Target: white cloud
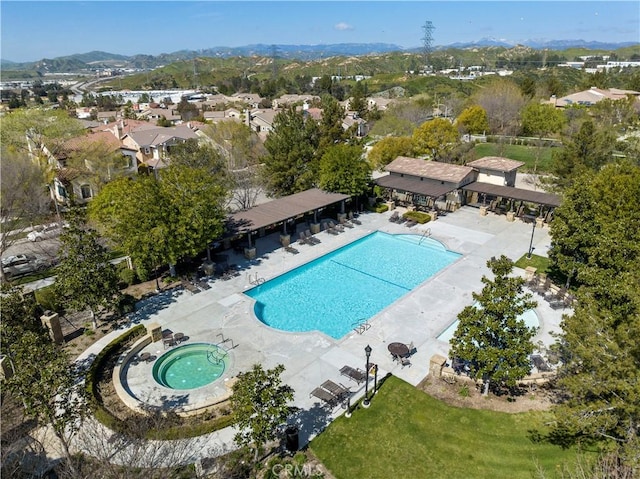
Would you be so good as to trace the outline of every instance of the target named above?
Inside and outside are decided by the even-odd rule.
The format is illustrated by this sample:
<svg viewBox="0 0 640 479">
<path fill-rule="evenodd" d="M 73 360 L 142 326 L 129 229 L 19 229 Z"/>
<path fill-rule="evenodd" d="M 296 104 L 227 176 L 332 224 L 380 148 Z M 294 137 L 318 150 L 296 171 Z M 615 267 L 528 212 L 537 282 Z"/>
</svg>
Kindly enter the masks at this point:
<svg viewBox="0 0 640 479">
<path fill-rule="evenodd" d="M 354 28 L 353 26 L 348 24 L 344 22 L 340 22 L 334 26 L 334 29 L 341 31 L 349 30 L 353 30 Z"/>
</svg>

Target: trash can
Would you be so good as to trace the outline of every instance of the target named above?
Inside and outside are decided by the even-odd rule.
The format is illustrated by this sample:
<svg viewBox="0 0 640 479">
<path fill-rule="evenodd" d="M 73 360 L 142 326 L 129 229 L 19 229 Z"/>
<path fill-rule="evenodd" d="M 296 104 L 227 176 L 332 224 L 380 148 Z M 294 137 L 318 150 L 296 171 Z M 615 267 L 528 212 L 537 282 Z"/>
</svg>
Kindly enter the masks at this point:
<svg viewBox="0 0 640 479">
<path fill-rule="evenodd" d="M 299 447 L 299 432 L 298 427 L 290 425 L 285 429 L 286 445 L 286 449 L 291 452 L 297 451 Z"/>
</svg>

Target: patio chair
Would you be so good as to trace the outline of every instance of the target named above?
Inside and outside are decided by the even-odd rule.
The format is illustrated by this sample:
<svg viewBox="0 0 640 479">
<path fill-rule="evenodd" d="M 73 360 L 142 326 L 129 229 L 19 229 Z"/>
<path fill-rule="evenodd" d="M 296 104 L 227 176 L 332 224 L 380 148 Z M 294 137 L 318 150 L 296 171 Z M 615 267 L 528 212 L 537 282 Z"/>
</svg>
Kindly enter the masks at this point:
<svg viewBox="0 0 640 479">
<path fill-rule="evenodd" d="M 408 354 L 409 356 L 413 354 L 416 348 L 413 342 L 411 342 L 411 343 L 407 345 L 409 353 L 408 351 Z"/>
<path fill-rule="evenodd" d="M 300 252 L 297 249 L 289 245 L 288 245 L 283 249 L 288 252 L 292 254 L 297 254 Z"/>
<path fill-rule="evenodd" d="M 417 223 L 417 222 L 413 220 L 409 220 L 404 224 L 409 228 L 410 228 L 418 224 Z"/>
<path fill-rule="evenodd" d="M 346 387 L 342 385 L 336 383 L 330 380 L 326 380 L 321 386 L 321 387 L 329 392 L 333 395 L 340 400 L 351 394 L 351 391 Z"/>
<path fill-rule="evenodd" d="M 331 406 L 335 405 L 338 401 L 337 397 L 328 391 L 320 387 L 316 387 L 309 395 L 319 399 L 327 404 Z"/>
<path fill-rule="evenodd" d="M 345 376 L 354 381 L 358 384 L 366 380 L 366 374 L 363 370 L 346 365 L 340 369 L 341 375 Z"/>
<path fill-rule="evenodd" d="M 400 216 L 398 211 L 394 211 L 392 215 L 389 217 L 389 221 L 392 222 L 398 222 Z"/>
<path fill-rule="evenodd" d="M 408 357 L 400 357 L 399 360 L 402 367 L 403 369 L 405 366 L 409 366 L 410 367 L 412 363 Z"/>
<path fill-rule="evenodd" d="M 298 243 L 301 245 L 306 244 L 311 244 L 308 240 L 304 233 L 305 232 L 300 232 L 299 235 Z"/>
<path fill-rule="evenodd" d="M 312 234 L 309 229 L 308 229 L 304 231 L 304 235 L 308 242 L 310 242 L 312 244 L 317 244 L 321 243 L 321 240 Z"/>
</svg>

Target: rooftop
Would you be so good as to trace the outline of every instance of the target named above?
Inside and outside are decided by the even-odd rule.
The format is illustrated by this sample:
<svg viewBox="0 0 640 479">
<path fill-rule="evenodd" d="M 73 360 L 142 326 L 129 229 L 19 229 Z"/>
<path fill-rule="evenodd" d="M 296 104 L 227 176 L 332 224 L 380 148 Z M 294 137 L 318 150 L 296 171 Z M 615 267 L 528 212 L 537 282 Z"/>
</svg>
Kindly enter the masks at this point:
<svg viewBox="0 0 640 479">
<path fill-rule="evenodd" d="M 472 167 L 444 163 L 408 157 L 399 156 L 385 167 L 386 170 L 392 173 L 404 174 L 454 183 L 458 183 L 464 180 L 468 175 L 474 171 Z"/>
<path fill-rule="evenodd" d="M 490 170 L 505 172 L 509 172 L 517 169 L 526 163 L 502 157 L 488 156 L 468 163 L 465 165 L 475 168 L 489 169 Z"/>
</svg>

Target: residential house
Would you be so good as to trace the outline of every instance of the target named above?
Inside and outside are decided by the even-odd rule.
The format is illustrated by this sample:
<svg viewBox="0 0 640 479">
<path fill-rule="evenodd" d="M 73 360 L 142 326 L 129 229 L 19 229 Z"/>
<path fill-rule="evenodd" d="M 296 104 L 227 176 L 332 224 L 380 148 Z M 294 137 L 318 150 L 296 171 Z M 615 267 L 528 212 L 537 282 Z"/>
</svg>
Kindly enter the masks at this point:
<svg viewBox="0 0 640 479">
<path fill-rule="evenodd" d="M 492 157 L 484 157 L 466 164 L 466 166 L 472 167 L 478 171 L 477 180 L 480 182 L 511 187 L 515 186 L 517 170 L 526 163 L 501 157 Z"/>
<path fill-rule="evenodd" d="M 591 106 L 605 99 L 616 100 L 625 99 L 630 95 L 634 96 L 637 100 L 640 96 L 640 92 L 629 90 L 624 90 L 612 88 L 606 89 L 602 89 L 595 87 L 591 87 L 590 89 L 575 93 L 559 98 L 552 96 L 549 103 L 559 108 L 569 107 L 574 105 Z"/>
<path fill-rule="evenodd" d="M 246 122 L 248 126 L 262 137 L 266 136 L 270 132 L 275 128 L 273 126 L 275 118 L 279 111 L 271 109 L 261 109 L 259 110 L 251 110 L 247 112 Z"/>
<path fill-rule="evenodd" d="M 186 141 L 189 139 L 198 139 L 194 129 L 186 124 L 170 127 L 154 127 L 147 129 L 141 129 L 133 131 L 124 135 L 122 142 L 128 147 L 136 150 L 136 157 L 139 162 L 155 168 L 165 166 L 172 146 Z"/>
<path fill-rule="evenodd" d="M 215 123 L 223 121 L 234 121 L 241 122 L 242 113 L 234 108 L 230 108 L 223 111 L 205 111 L 203 114 L 203 118 L 209 122 Z"/>
<path fill-rule="evenodd" d="M 236 93 L 231 96 L 231 101 L 241 102 L 247 105 L 249 109 L 255 109 L 259 108 L 262 98 L 259 94 L 245 93 Z"/>
<path fill-rule="evenodd" d="M 137 172 L 136 150 L 125 145 L 109 131 L 94 131 L 82 136 L 73 138 L 65 142 L 56 154 L 55 161 L 56 176 L 53 181 L 54 186 L 52 193 L 55 200 L 60 203 L 66 203 L 72 195 L 77 203 L 86 203 L 97 194 L 102 182 L 96 180 L 97 176 L 105 182 L 120 176 L 134 176 Z M 70 157 L 82 151 L 90 152 L 94 148 L 103 148 L 118 155 L 121 161 L 109 164 L 98 164 L 90 158 L 85 158 L 83 166 L 67 164 Z M 106 169 L 98 172 L 97 168 Z"/>
<path fill-rule="evenodd" d="M 320 97 L 315 95 L 307 94 L 303 95 L 295 94 L 285 94 L 280 97 L 273 100 L 272 104 L 274 109 L 281 108 L 296 104 L 304 104 L 309 105 L 320 101 Z"/>
<path fill-rule="evenodd" d="M 368 132 L 368 125 L 366 121 L 358 116 L 356 112 L 347 112 L 344 118 L 342 123 L 342 127 L 346 130 L 352 129 L 357 137 L 364 137 Z"/>
<path fill-rule="evenodd" d="M 139 115 L 140 119 L 145 119 L 151 121 L 155 123 L 162 118 L 169 121 L 174 124 L 178 124 L 182 121 L 181 116 L 177 110 L 170 108 L 154 108 L 150 107 L 142 111 Z"/>
</svg>

